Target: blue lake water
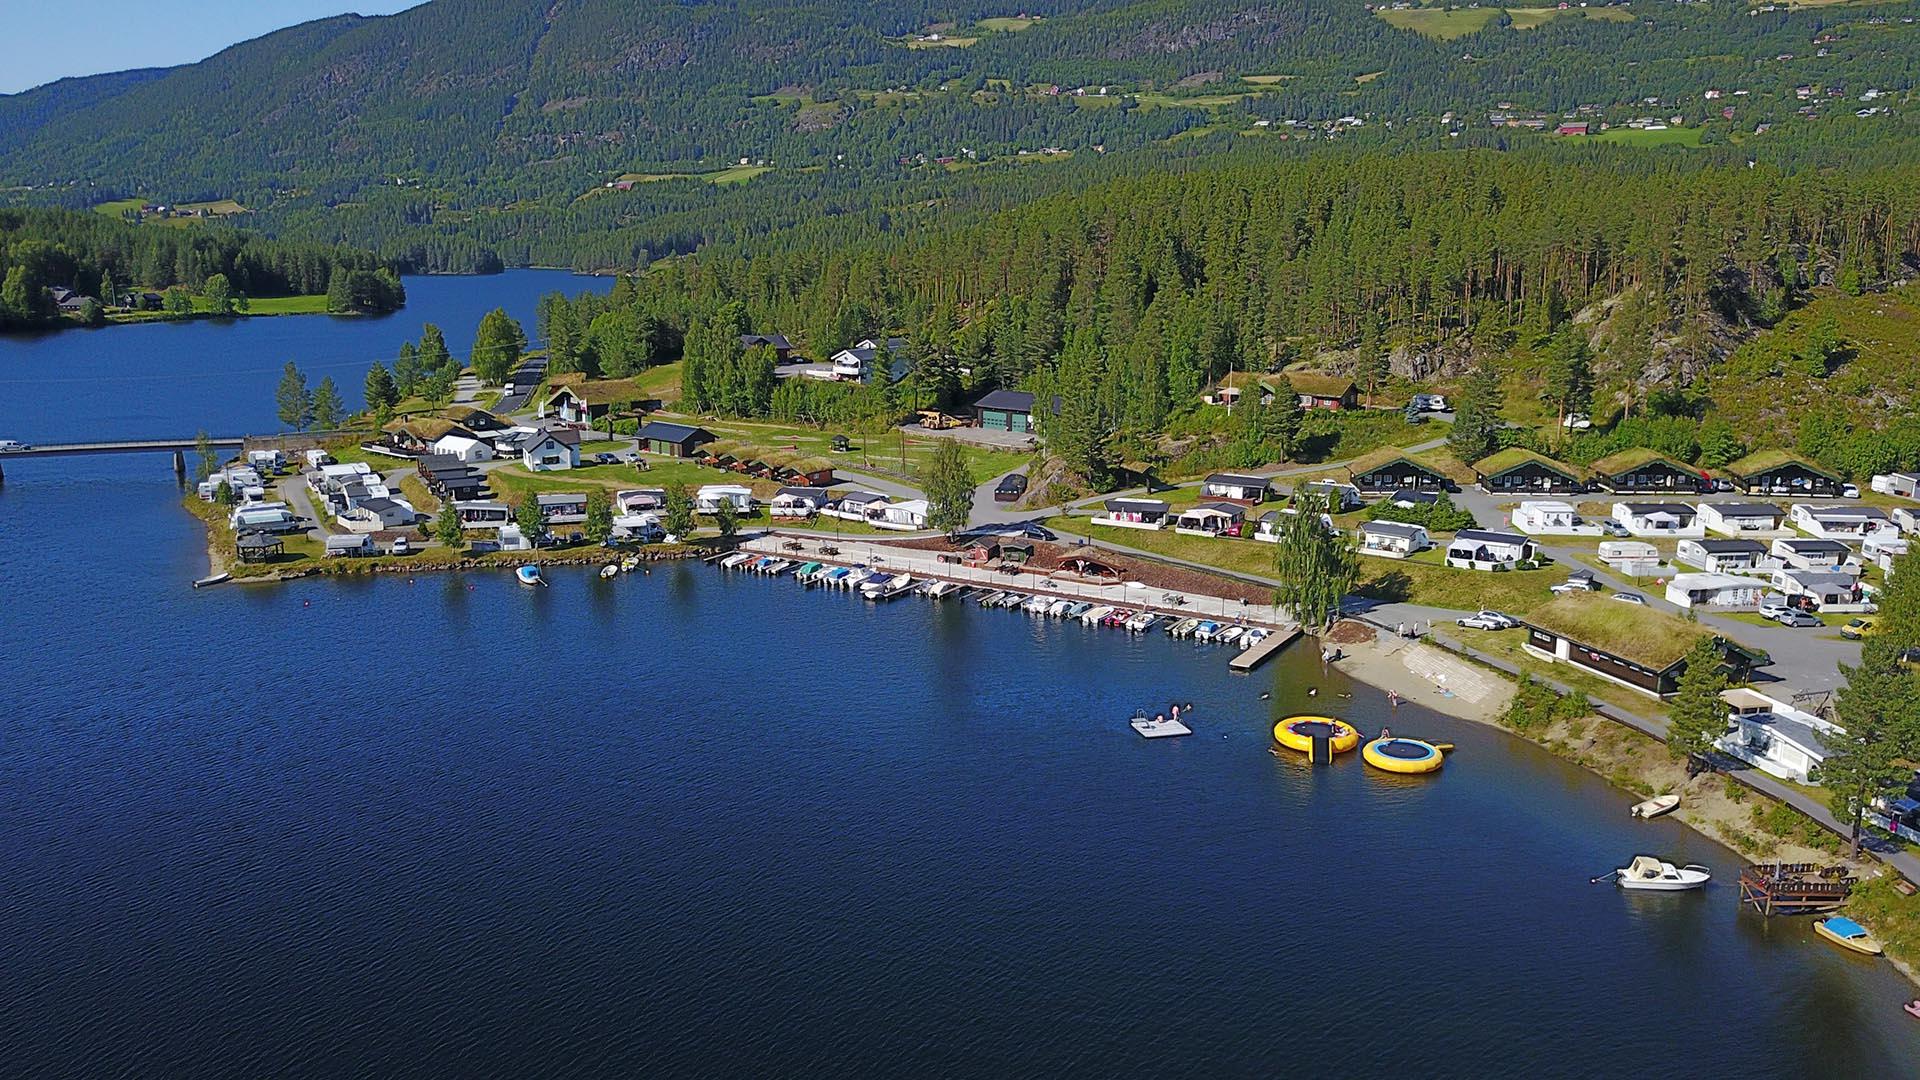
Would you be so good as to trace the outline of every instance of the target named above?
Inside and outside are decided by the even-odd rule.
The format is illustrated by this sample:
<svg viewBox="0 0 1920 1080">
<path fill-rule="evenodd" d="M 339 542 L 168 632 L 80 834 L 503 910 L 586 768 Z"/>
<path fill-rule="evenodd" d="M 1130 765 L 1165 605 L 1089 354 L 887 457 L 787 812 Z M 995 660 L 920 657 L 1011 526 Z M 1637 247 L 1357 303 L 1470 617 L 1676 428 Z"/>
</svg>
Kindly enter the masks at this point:
<svg viewBox="0 0 1920 1080">
<path fill-rule="evenodd" d="M 1672 1064 L 1691 1076 L 1912 1076 L 1920 1030 L 1898 1007 L 1913 990 L 1887 968 L 1818 943 L 1805 920 L 1761 920 L 1736 906 L 1737 857 L 1672 822 L 1629 822 L 1626 793 L 1500 732 L 1387 702 L 1296 649 L 1252 677 L 1229 675 L 1223 651 L 909 598 L 884 607 L 686 564 L 607 582 L 565 570 L 543 591 L 488 573 L 188 590 L 206 556 L 163 456 L 10 465 L 0 513 L 0 1074 L 30 1076 L 1033 1075 L 1603 1076 Z M 1350 756 L 1323 770 L 1268 753 L 1273 718 L 1311 709 L 1459 745 L 1438 777 L 1387 778 Z M 1702 895 L 1634 897 L 1587 880 L 1642 850 L 1712 865 L 1720 883 Z M 1196 737 L 1148 744 L 1123 721 L 1176 698 L 1197 703 Z M 278 319 L 315 326 L 314 355 L 340 322 Z"/>
</svg>

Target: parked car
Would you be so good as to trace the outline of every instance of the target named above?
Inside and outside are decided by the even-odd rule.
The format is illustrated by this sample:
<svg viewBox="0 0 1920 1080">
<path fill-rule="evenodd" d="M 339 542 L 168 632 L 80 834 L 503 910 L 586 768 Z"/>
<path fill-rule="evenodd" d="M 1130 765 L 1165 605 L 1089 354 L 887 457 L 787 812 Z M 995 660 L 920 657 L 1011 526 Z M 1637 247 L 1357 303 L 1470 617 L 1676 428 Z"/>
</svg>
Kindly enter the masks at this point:
<svg viewBox="0 0 1920 1080">
<path fill-rule="evenodd" d="M 390 546 L 389 553 L 393 555 L 405 555 L 411 553 L 411 547 L 409 539 L 403 536 L 394 539 Z"/>
<path fill-rule="evenodd" d="M 1859 487 L 1853 483 L 1843 484 L 1841 491 L 1842 498 L 1857 499 L 1861 497 L 1861 493 Z"/>
<path fill-rule="evenodd" d="M 1551 587 L 1550 591 L 1555 594 L 1565 595 L 1565 594 L 1595 591 L 1600 587 L 1598 582 L 1589 576 L 1574 576 Z"/>
<path fill-rule="evenodd" d="M 1029 481 L 1025 474 L 1011 473 L 1001 479 L 994 491 L 994 499 L 998 502 L 1015 502 L 1027 492 Z"/>
<path fill-rule="evenodd" d="M 1487 630 L 1503 630 L 1516 628 L 1522 624 L 1518 619 L 1500 612 L 1491 610 L 1482 610 L 1472 615 L 1455 620 L 1458 626 Z"/>
<path fill-rule="evenodd" d="M 644 461 L 641 455 L 638 451 L 628 451 L 619 455 L 619 460 L 624 463 L 644 465 Z"/>
<path fill-rule="evenodd" d="M 1794 608 L 1787 608 L 1772 616 L 1774 620 L 1786 626 L 1795 628 L 1818 627 L 1825 625 L 1820 619 L 1812 615 Z"/>
<path fill-rule="evenodd" d="M 1603 519 L 1600 523 L 1600 528 L 1605 535 L 1618 538 L 1627 538 L 1631 535 L 1621 523 L 1610 519 Z"/>
<path fill-rule="evenodd" d="M 605 465 L 618 464 L 620 460 L 616 454 L 609 452 L 601 452 L 593 454 L 593 460 L 595 464 Z"/>
<path fill-rule="evenodd" d="M 1027 538 L 1048 542 L 1054 542 L 1058 540 L 1058 536 L 1055 532 L 1037 524 L 1029 522 L 1023 526 L 1022 531 Z"/>
<path fill-rule="evenodd" d="M 498 541 L 490 540 L 477 540 L 470 543 L 468 547 L 469 552 L 473 554 L 488 554 L 500 552 L 502 548 Z"/>
<path fill-rule="evenodd" d="M 1641 594 L 1629 592 L 1616 592 L 1609 599 L 1620 602 L 1642 606 L 1646 606 L 1647 602 L 1645 597 Z"/>
<path fill-rule="evenodd" d="M 1448 411 L 1448 404 L 1444 395 L 1436 394 L 1426 395 L 1426 411 L 1439 412 Z"/>
<path fill-rule="evenodd" d="M 1776 594 L 1763 597 L 1758 607 L 1758 612 L 1762 617 L 1772 619 L 1789 608 L 1785 598 Z"/>
<path fill-rule="evenodd" d="M 1714 493 L 1730 493 L 1735 491 L 1736 487 L 1730 479 L 1722 477 L 1716 477 L 1711 480 L 1711 488 Z"/>
<path fill-rule="evenodd" d="M 1853 618 L 1840 628 L 1840 632 L 1843 637 L 1852 640 L 1861 640 L 1875 632 L 1876 624 L 1873 620 L 1862 618 Z"/>
<path fill-rule="evenodd" d="M 0 440 L 0 453 L 15 452 L 19 452 L 31 450 L 33 446 L 14 440 Z"/>
</svg>

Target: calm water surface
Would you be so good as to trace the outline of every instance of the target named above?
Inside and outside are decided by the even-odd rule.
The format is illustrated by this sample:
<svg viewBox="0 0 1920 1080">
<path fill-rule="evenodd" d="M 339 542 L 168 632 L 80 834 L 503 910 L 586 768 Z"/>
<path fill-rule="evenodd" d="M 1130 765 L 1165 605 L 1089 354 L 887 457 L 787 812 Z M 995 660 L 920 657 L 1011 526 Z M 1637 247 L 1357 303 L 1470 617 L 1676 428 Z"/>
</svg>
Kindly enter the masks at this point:
<svg viewBox="0 0 1920 1080">
<path fill-rule="evenodd" d="M 163 458 L 18 463 L 0 499 L 0 1075 L 243 1077 L 629 1075 L 1615 1075 L 1667 1061 L 1693 1076 L 1911 1076 L 1920 1057 L 1919 1026 L 1898 1011 L 1910 988 L 1887 968 L 1816 943 L 1805 921 L 1762 920 L 1737 910 L 1734 856 L 1672 822 L 1630 823 L 1624 793 L 1498 732 L 1402 706 L 1394 728 L 1460 747 L 1439 777 L 1387 778 L 1350 757 L 1321 770 L 1267 753 L 1273 717 L 1330 706 L 1371 729 L 1390 719 L 1381 693 L 1320 670 L 1311 649 L 1297 649 L 1251 678 L 1229 676 L 1222 651 L 914 599 L 883 606 L 685 565 L 609 582 L 563 570 L 541 591 L 492 573 L 189 591 L 205 555 Z M 1711 864 L 1722 883 L 1702 895 L 1636 898 L 1586 880 L 1640 850 Z M 1195 738 L 1147 744 L 1123 720 L 1176 697 L 1199 704 Z"/>
</svg>

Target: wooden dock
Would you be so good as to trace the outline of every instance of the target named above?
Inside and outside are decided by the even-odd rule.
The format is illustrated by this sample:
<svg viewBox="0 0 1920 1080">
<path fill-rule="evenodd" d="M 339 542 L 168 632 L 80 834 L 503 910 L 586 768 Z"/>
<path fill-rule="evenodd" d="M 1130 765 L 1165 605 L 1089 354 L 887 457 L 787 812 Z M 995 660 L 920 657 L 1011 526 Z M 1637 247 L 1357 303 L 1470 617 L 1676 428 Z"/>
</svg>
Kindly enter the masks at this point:
<svg viewBox="0 0 1920 1080">
<path fill-rule="evenodd" d="M 1741 870 L 1739 882 L 1742 903 L 1751 905 L 1764 915 L 1792 915 L 1830 911 L 1844 903 L 1857 879 L 1847 875 L 1842 867 L 1822 868 L 1813 864 L 1757 864 Z"/>
<path fill-rule="evenodd" d="M 1273 655 L 1300 637 L 1302 632 L 1297 624 L 1274 629 L 1267 638 L 1252 648 L 1241 651 L 1229 661 L 1230 670 L 1237 672 L 1249 672 Z"/>
</svg>

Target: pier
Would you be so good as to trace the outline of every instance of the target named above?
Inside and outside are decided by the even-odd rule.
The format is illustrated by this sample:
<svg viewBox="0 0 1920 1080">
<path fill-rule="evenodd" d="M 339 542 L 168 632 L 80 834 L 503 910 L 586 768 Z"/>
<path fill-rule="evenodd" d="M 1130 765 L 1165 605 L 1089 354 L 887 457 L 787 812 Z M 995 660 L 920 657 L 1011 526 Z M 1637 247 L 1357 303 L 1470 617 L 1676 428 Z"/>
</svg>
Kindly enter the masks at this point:
<svg viewBox="0 0 1920 1080">
<path fill-rule="evenodd" d="M 1739 880 L 1741 902 L 1768 916 L 1818 913 L 1832 910 L 1844 903 L 1857 879 L 1846 875 L 1843 867 L 1822 868 L 1812 864 L 1756 864 L 1742 869 Z"/>
<path fill-rule="evenodd" d="M 1299 638 L 1303 632 L 1299 625 L 1289 625 L 1275 628 L 1269 636 L 1254 647 L 1244 650 L 1229 661 L 1230 670 L 1237 672 L 1250 672 L 1273 655 Z"/>
</svg>

